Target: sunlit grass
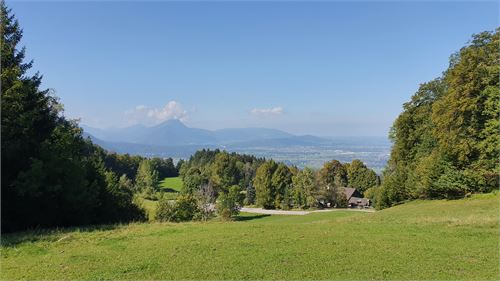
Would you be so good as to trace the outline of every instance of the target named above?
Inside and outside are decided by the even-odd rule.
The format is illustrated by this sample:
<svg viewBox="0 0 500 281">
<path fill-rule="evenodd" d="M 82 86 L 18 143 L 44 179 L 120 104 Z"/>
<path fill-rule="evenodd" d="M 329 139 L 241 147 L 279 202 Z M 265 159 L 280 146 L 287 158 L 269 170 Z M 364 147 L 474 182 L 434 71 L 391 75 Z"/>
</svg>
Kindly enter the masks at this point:
<svg viewBox="0 0 500 281">
<path fill-rule="evenodd" d="M 1 279 L 213 279 L 291 279 L 300 280 L 335 279 L 340 280 L 357 279 L 426 280 L 499 280 L 499 196 L 495 195 L 452 201 L 417 201 L 374 213 L 338 212 L 318 213 L 302 216 L 273 216 L 244 213 L 234 222 L 152 223 L 109 226 L 98 228 L 70 229 L 38 233 L 32 232 L 2 236 Z"/>
<path fill-rule="evenodd" d="M 166 178 L 161 181 L 160 183 L 160 187 L 166 191 L 175 192 L 181 192 L 182 186 L 183 185 L 182 178 L 180 177 L 169 177 L 171 178 Z"/>
</svg>

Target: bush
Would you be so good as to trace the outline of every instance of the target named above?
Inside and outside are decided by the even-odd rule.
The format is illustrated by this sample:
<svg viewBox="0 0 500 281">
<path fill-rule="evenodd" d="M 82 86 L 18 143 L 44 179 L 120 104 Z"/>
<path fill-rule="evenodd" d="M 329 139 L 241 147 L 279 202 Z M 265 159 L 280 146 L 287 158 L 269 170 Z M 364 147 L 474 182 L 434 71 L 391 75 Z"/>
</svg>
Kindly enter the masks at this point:
<svg viewBox="0 0 500 281">
<path fill-rule="evenodd" d="M 159 202 L 156 214 L 155 219 L 159 221 L 179 222 L 186 221 L 190 221 L 197 217 L 200 212 L 198 208 L 196 199 L 190 195 L 180 195 L 176 201 L 169 200 L 162 198 Z"/>
<path fill-rule="evenodd" d="M 379 187 L 378 186 L 374 186 L 369 188 L 364 192 L 364 197 L 367 198 L 371 201 L 371 205 L 376 205 L 377 203 L 377 199 L 379 191 Z"/>
<path fill-rule="evenodd" d="M 336 205 L 337 208 L 346 208 L 348 205 L 348 201 L 344 193 L 343 192 L 339 192 L 337 196 Z"/>
<path fill-rule="evenodd" d="M 232 186 L 227 193 L 222 192 L 219 196 L 217 202 L 217 212 L 223 219 L 228 220 L 232 219 L 232 217 L 239 214 L 241 197 L 238 186 Z"/>
</svg>

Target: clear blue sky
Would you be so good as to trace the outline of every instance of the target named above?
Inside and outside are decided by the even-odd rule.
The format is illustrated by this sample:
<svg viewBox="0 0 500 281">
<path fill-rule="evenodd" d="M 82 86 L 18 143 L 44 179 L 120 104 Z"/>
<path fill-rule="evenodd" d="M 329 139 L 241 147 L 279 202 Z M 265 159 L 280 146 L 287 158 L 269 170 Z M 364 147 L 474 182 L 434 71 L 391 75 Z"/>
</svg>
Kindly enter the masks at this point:
<svg viewBox="0 0 500 281">
<path fill-rule="evenodd" d="M 385 136 L 402 107 L 421 83 L 439 76 L 448 65 L 448 57 L 463 46 L 472 34 L 498 27 L 499 2 L 239 2 L 23 2 L 7 1 L 24 29 L 23 43 L 27 48 L 27 57 L 35 60 L 34 68 L 44 75 L 44 87 L 54 88 L 65 108 L 67 117 L 81 118 L 81 123 L 96 127 L 118 127 L 137 123 L 154 124 L 170 118 L 180 118 L 189 126 L 211 129 L 231 127 L 265 127 L 276 128 L 299 134 L 363 136 Z"/>
</svg>

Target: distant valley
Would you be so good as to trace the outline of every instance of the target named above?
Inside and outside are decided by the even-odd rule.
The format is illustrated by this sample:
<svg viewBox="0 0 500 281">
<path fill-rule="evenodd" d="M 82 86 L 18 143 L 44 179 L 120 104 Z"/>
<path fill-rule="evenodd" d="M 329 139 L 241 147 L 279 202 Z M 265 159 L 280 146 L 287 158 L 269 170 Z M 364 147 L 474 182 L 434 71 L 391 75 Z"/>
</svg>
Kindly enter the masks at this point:
<svg viewBox="0 0 500 281">
<path fill-rule="evenodd" d="M 390 143 L 386 137 L 320 137 L 308 135 L 297 136 L 280 130 L 264 128 L 234 128 L 215 130 L 208 130 L 188 127 L 179 120 L 172 119 L 155 126 L 150 127 L 139 125 L 123 128 L 101 129 L 83 126 L 85 135 L 89 137 L 96 143 L 111 151 L 147 156 L 170 157 L 175 159 L 188 158 L 196 151 L 203 148 L 222 149 L 232 152 L 251 154 L 260 157 L 270 158 L 300 167 L 320 167 L 324 162 L 334 159 L 344 162 L 349 162 L 354 159 L 360 159 L 371 168 L 380 173 L 388 158 L 390 150 Z"/>
</svg>

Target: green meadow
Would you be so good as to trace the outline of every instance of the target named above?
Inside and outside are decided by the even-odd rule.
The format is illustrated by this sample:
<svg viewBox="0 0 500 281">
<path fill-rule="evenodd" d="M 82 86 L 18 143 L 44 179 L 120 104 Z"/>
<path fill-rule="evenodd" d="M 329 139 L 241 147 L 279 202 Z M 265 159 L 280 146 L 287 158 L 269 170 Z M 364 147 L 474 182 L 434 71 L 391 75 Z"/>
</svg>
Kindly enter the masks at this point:
<svg viewBox="0 0 500 281">
<path fill-rule="evenodd" d="M 373 213 L 338 211 L 296 216 L 241 214 L 234 222 L 146 223 L 19 233 L 2 236 L 1 279 L 246 279 L 315 279 L 351 279 L 432 280 L 442 279 L 467 280 L 499 280 L 499 195 L 485 194 L 462 200 L 416 201 Z"/>
<path fill-rule="evenodd" d="M 165 191 L 168 192 L 173 192 L 180 193 L 183 185 L 182 178 L 180 177 L 171 177 L 163 179 L 160 183 L 160 187 Z"/>
<path fill-rule="evenodd" d="M 160 181 L 160 188 L 163 192 L 163 196 L 168 199 L 174 200 L 177 198 L 181 191 L 183 183 L 181 177 L 169 177 L 171 178 L 166 178 Z M 156 212 L 156 208 L 158 204 L 158 201 L 151 200 L 145 199 L 140 199 L 142 207 L 146 210 L 149 220 L 153 222 Z"/>
</svg>

